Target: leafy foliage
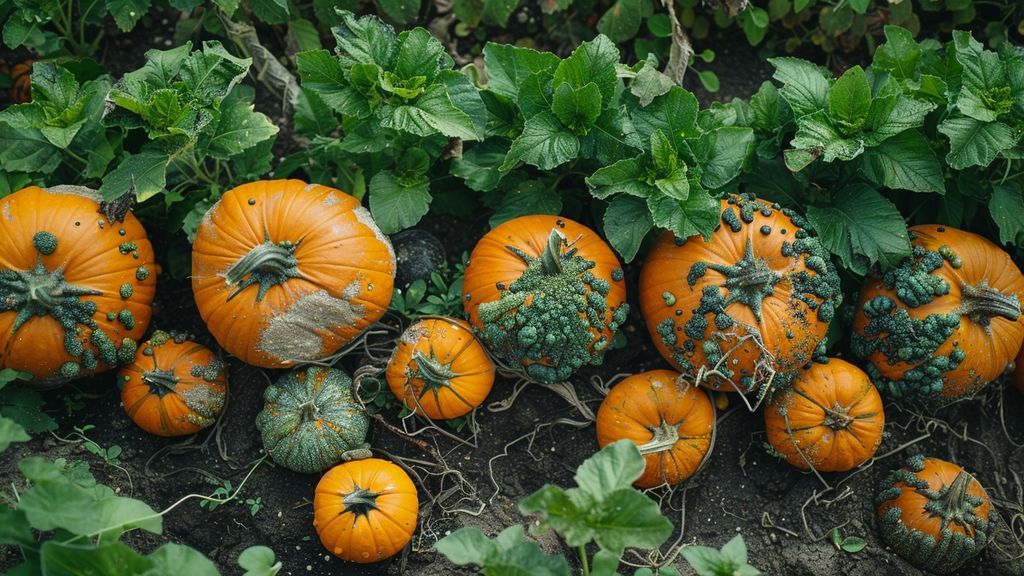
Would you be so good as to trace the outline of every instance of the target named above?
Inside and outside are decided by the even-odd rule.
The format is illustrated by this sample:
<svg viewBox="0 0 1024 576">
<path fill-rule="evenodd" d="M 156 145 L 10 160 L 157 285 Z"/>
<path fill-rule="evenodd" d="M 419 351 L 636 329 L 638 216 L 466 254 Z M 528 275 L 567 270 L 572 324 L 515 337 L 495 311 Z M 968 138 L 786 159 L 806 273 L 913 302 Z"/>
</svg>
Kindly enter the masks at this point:
<svg viewBox="0 0 1024 576">
<path fill-rule="evenodd" d="M 682 549 L 681 554 L 699 576 L 757 576 L 762 572 L 747 563 L 747 550 L 742 536 L 738 534 L 719 550 L 714 548 L 699 546 L 687 546 Z"/>
</svg>

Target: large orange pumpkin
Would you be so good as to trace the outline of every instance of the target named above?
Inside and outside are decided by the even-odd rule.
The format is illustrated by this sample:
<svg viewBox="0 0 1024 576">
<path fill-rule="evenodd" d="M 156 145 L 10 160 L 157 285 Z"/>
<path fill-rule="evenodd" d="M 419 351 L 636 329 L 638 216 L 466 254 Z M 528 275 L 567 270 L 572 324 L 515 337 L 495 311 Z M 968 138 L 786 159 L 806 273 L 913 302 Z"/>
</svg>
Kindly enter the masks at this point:
<svg viewBox="0 0 1024 576">
<path fill-rule="evenodd" d="M 637 444 L 646 462 L 644 473 L 635 483 L 638 487 L 647 488 L 667 483 L 673 485 L 688 479 L 699 469 L 710 447 L 715 421 L 715 412 L 707 392 L 686 381 L 680 374 L 669 370 L 653 370 L 627 377 L 612 388 L 598 410 L 596 422 L 597 441 L 601 448 L 618 440 L 629 439 Z"/>
<path fill-rule="evenodd" d="M 407 474 L 398 466 L 382 459 L 368 458 L 338 465 L 328 471 L 317 484 L 314 499 L 314 526 L 324 547 L 334 555 L 344 560 L 359 563 L 374 563 L 395 555 L 409 543 L 416 527 L 418 512 L 418 498 L 416 488 Z"/>
<path fill-rule="evenodd" d="M 759 388 L 769 367 L 776 372 L 776 383 L 807 363 L 823 339 L 841 298 L 839 279 L 822 244 L 805 230 L 807 224 L 792 211 L 745 196 L 734 196 L 722 201 L 721 223 L 707 241 L 698 236 L 678 240 L 670 231 L 661 235 L 645 261 L 639 280 L 640 307 L 657 350 L 678 370 L 695 376 L 701 367 L 718 369 L 727 379 L 714 376 L 700 382 L 715 389 L 745 392 Z"/>
<path fill-rule="evenodd" d="M 821 472 L 837 472 L 850 470 L 872 457 L 881 443 L 885 419 L 880 395 L 865 373 L 855 366 L 839 359 L 833 358 L 826 363 L 813 363 L 803 369 L 794 379 L 791 386 L 776 392 L 768 404 L 764 414 L 768 442 L 792 465 L 805 470 L 811 467 Z"/>
<path fill-rule="evenodd" d="M 495 367 L 481 344 L 473 334 L 469 324 L 460 320 L 445 318 L 427 318 L 414 323 L 403 333 L 388 363 L 386 378 L 393 393 L 412 411 L 420 409 L 427 416 L 434 420 L 455 418 L 465 415 L 483 402 L 493 386 Z"/>
<path fill-rule="evenodd" d="M 0 367 L 31 373 L 38 387 L 54 386 L 75 377 L 96 373 L 133 361 L 137 340 L 144 335 L 151 317 L 151 306 L 155 293 L 154 252 L 142 226 L 132 213 L 126 213 L 122 221 L 110 221 L 100 212 L 99 194 L 83 187 L 60 186 L 47 189 L 31 186 L 0 199 Z"/>
<path fill-rule="evenodd" d="M 249 183 L 228 191 L 206 214 L 198 228 L 193 248 L 192 285 L 199 312 L 221 347 L 248 363 L 263 367 L 280 367 L 320 359 L 337 351 L 385 313 L 391 299 L 396 262 L 390 243 L 356 199 L 334 188 L 292 180 L 272 180 Z"/>
<path fill-rule="evenodd" d="M 990 517 L 992 506 L 986 491 L 974 477 L 958 465 L 938 459 L 917 456 L 910 459 L 905 466 L 890 475 L 878 497 L 879 528 L 884 541 L 899 555 L 917 567 L 941 574 L 953 573 L 981 551 L 989 541 Z"/>
<path fill-rule="evenodd" d="M 522 365 L 530 378 L 548 384 L 565 380 L 583 364 L 599 364 L 628 311 L 623 271 L 615 254 L 597 234 L 582 224 L 559 216 L 535 215 L 521 217 L 505 222 L 488 232 L 472 251 L 464 280 L 464 305 L 470 320 L 492 352 L 507 362 Z"/>
<path fill-rule="evenodd" d="M 910 228 L 913 247 L 913 256 L 879 278 L 869 279 L 863 290 L 854 323 L 851 350 L 871 363 L 867 370 L 879 386 L 893 395 L 956 398 L 971 394 L 1003 373 L 1014 360 L 1024 341 L 1024 323 L 1021 319 L 1021 300 L 1024 296 L 1024 276 L 1004 251 L 986 239 L 975 234 L 940 225 L 923 225 Z"/>
<path fill-rule="evenodd" d="M 213 424 L 223 407 L 227 391 L 226 367 L 210 350 L 199 344 L 183 339 L 173 339 L 166 333 L 157 331 L 150 340 L 140 345 L 133 362 L 120 370 L 119 375 L 122 405 L 133 421 L 149 433 L 161 436 L 177 436 L 193 434 Z"/>
</svg>

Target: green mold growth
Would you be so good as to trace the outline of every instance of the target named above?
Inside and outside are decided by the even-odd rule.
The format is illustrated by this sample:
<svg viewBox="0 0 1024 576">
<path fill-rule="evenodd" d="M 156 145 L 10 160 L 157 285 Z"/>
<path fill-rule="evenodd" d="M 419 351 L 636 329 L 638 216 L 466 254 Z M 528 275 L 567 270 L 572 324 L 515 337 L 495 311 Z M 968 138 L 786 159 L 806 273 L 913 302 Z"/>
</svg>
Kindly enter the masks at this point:
<svg viewBox="0 0 1024 576">
<path fill-rule="evenodd" d="M 927 502 L 919 515 L 941 518 L 941 532 L 939 538 L 906 525 L 902 521 L 903 510 L 897 506 L 890 507 L 879 519 L 879 529 L 884 541 L 894 551 L 916 567 L 939 574 L 954 573 L 972 558 L 979 554 L 989 541 L 990 521 L 978 515 L 978 509 L 985 503 L 982 499 L 969 493 L 968 488 L 975 478 L 962 469 L 952 483 L 935 490 L 917 474 L 925 469 L 925 458 L 919 455 L 909 459 L 903 468 L 893 471 L 886 482 L 887 487 L 878 494 L 876 502 L 879 506 L 898 499 L 904 491 L 912 490 L 926 498 Z M 899 483 L 906 485 L 901 489 Z M 973 534 L 969 536 L 961 532 Z"/>
<path fill-rule="evenodd" d="M 237 287 L 227 299 L 232 299 L 252 285 L 257 285 L 258 289 L 255 300 L 260 303 L 271 287 L 283 283 L 292 278 L 299 278 L 298 262 L 293 254 L 302 241 L 294 242 L 289 241 L 273 242 L 269 240 L 269 233 L 265 230 L 263 243 L 253 248 L 245 255 L 227 269 L 224 276 L 229 285 Z"/>
<path fill-rule="evenodd" d="M 145 281 L 150 275 L 149 271 L 146 266 L 139 266 L 136 271 L 136 277 L 138 281 Z"/>
<path fill-rule="evenodd" d="M 50 255 L 56 250 L 58 241 L 55 235 L 49 232 L 43 231 L 39 231 L 34 234 L 32 240 L 33 247 L 42 255 Z"/>
<path fill-rule="evenodd" d="M 128 330 L 133 330 L 136 324 L 134 316 L 131 311 L 124 309 L 117 314 L 117 318 L 120 323 Z"/>
<path fill-rule="evenodd" d="M 118 360 L 121 365 L 127 365 L 134 361 L 137 350 L 137 341 L 127 337 L 122 339 L 121 346 L 117 349 L 118 356 Z"/>
<path fill-rule="evenodd" d="M 861 311 L 869 321 L 861 332 L 855 332 L 851 339 L 851 350 L 858 356 L 865 359 L 880 351 L 888 365 L 907 363 L 913 367 L 896 380 L 885 378 L 877 366 L 868 366 L 868 372 L 878 387 L 897 397 L 930 397 L 942 394 L 946 373 L 958 368 L 965 358 L 965 352 L 954 344 L 954 350 L 947 355 L 936 355 L 937 350 L 945 344 L 965 321 L 973 322 L 987 329 L 993 317 L 1000 316 L 1016 322 L 1021 316 L 1021 307 L 1016 295 L 1005 295 L 990 287 L 984 281 L 975 286 L 966 284 L 959 286 L 963 303 L 950 313 L 929 315 L 922 319 L 912 317 L 908 310 L 927 304 L 950 293 L 950 285 L 946 280 L 933 274 L 947 262 L 952 266 L 960 259 L 950 252 L 932 251 L 915 245 L 911 257 L 881 277 L 885 287 L 896 294 L 896 299 L 880 295 L 863 303 Z"/>
<path fill-rule="evenodd" d="M 119 251 L 122 255 L 126 255 L 136 251 L 138 247 L 135 242 L 123 242 L 118 247 Z"/>
<path fill-rule="evenodd" d="M 311 474 L 317 473 L 356 455 L 363 455 L 369 446 L 365 441 L 369 426 L 369 417 L 353 396 L 353 384 L 348 375 L 339 370 L 316 366 L 291 371 L 266 389 L 264 395 L 265 407 L 256 417 L 256 425 L 260 432 L 265 450 L 275 462 L 294 471 Z"/>
<path fill-rule="evenodd" d="M 809 231 L 808 222 L 793 211 L 759 201 L 751 195 L 747 194 L 728 199 L 729 206 L 722 211 L 721 221 L 734 232 L 741 232 L 744 226 L 754 226 L 759 233 L 756 237 L 774 234 L 792 236 L 792 241 L 782 241 L 781 256 L 800 260 L 806 269 L 785 275 L 772 269 L 751 239 L 747 239 L 742 257 L 732 265 L 696 261 L 687 272 L 686 283 L 692 291 L 710 268 L 726 277 L 720 285 L 704 285 L 699 305 L 694 309 L 676 314 L 688 319 L 679 327 L 670 319 L 663 320 L 657 327 L 657 336 L 683 371 L 692 371 L 695 367 L 691 359 L 698 347 L 708 356 L 707 363 L 712 365 L 722 357 L 721 342 L 714 342 L 714 346 L 707 345 L 714 335 L 735 328 L 736 320 L 725 311 L 728 306 L 739 303 L 749 308 L 760 322 L 764 299 L 774 294 L 778 284 L 787 278 L 792 287 L 791 296 L 806 305 L 807 310 L 792 307 L 792 317 L 798 321 L 806 320 L 812 312 L 820 323 L 832 322 L 842 300 L 839 277 L 826 248 Z M 779 363 L 783 369 L 776 377 L 776 382 L 787 382 L 791 377 L 783 372 L 809 362 L 816 352 L 808 350 L 805 357 L 787 359 Z M 765 218 L 771 217 L 778 210 L 793 222 L 793 228 L 780 227 L 776 229 L 757 221 L 759 215 Z M 749 382 L 751 378 L 746 367 L 737 374 Z M 727 367 L 720 367 L 721 372 L 735 375 Z M 818 350 L 821 344 L 815 341 L 813 350 Z M 791 340 L 796 337 L 792 332 L 788 336 Z M 811 348 L 811 342 L 803 348 Z"/>
<path fill-rule="evenodd" d="M 592 335 L 607 330 L 613 335 L 627 317 L 628 305 L 624 303 L 616 309 L 610 309 L 607 303 L 610 283 L 592 273 L 595 263 L 580 256 L 577 251 L 557 229 L 552 229 L 541 257 L 532 257 L 516 247 L 507 247 L 527 264 L 527 268 L 519 278 L 503 289 L 498 300 L 481 304 L 477 310 L 483 324 L 482 337 L 494 353 L 506 361 L 524 365 L 527 376 L 540 383 L 550 384 L 566 380 L 584 364 L 599 365 L 611 341 L 603 333 L 595 342 Z"/>
<path fill-rule="evenodd" d="M 122 299 L 128 299 L 132 297 L 133 293 L 133 287 L 130 283 L 126 283 L 121 285 L 119 290 L 119 294 Z"/>
<path fill-rule="evenodd" d="M 215 382 L 223 375 L 225 367 L 225 363 L 217 358 L 206 365 L 193 365 L 190 370 L 190 375 L 195 378 L 199 378 L 207 382 Z"/>
</svg>

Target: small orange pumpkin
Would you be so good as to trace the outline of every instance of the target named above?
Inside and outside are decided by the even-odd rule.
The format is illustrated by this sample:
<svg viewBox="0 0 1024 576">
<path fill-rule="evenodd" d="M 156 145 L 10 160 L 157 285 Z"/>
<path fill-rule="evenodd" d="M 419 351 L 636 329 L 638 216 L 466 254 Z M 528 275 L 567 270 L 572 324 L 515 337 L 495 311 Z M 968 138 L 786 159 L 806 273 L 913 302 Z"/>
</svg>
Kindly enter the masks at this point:
<svg viewBox="0 0 1024 576">
<path fill-rule="evenodd" d="M 208 211 L 198 227 L 193 247 L 192 286 L 199 311 L 214 337 L 225 350 L 254 366 L 279 368 L 322 358 L 336 352 L 384 314 L 391 300 L 395 270 L 395 257 L 388 239 L 381 233 L 365 208 L 353 196 L 329 187 L 292 180 L 271 180 L 249 183 L 230 190 Z"/>
<path fill-rule="evenodd" d="M 791 465 L 807 470 L 811 466 L 821 472 L 837 472 L 851 470 L 871 458 L 881 443 L 885 419 L 880 395 L 865 373 L 855 366 L 839 359 L 833 358 L 826 363 L 813 363 L 802 370 L 794 379 L 790 387 L 777 391 L 767 406 L 764 416 L 768 441 L 775 450 L 783 455 Z"/>
<path fill-rule="evenodd" d="M 910 458 L 904 467 L 891 473 L 877 499 L 878 505 L 879 528 L 884 541 L 898 554 L 919 568 L 941 574 L 954 573 L 986 546 L 989 540 L 991 501 L 981 484 L 971 475 L 958 465 L 935 458 L 926 458 L 920 455 Z"/>
<path fill-rule="evenodd" d="M 156 284 L 153 249 L 141 224 L 131 212 L 124 213 L 122 221 L 110 220 L 101 213 L 99 194 L 84 187 L 60 186 L 44 189 L 32 185 L 0 199 L 0 367 L 32 373 L 37 387 L 51 387 L 76 377 L 97 373 L 133 361 L 137 342 L 147 331 Z"/>
<path fill-rule="evenodd" d="M 31 80 L 31 74 L 33 65 L 35 61 L 30 58 L 16 64 L 12 67 L 8 67 L 6 62 L 0 60 L 0 74 L 7 76 L 11 79 L 12 85 L 9 90 L 10 99 L 15 103 L 26 103 L 32 101 Z"/>
<path fill-rule="evenodd" d="M 421 409 L 426 416 L 435 420 L 451 419 L 465 415 L 483 402 L 493 386 L 495 367 L 481 344 L 473 334 L 469 324 L 461 320 L 446 318 L 427 318 L 414 323 L 403 333 L 388 364 L 386 378 L 393 393 L 411 410 Z"/>
<path fill-rule="evenodd" d="M 369 458 L 341 464 L 330 469 L 317 484 L 314 499 L 314 526 L 324 547 L 334 555 L 344 560 L 363 564 L 377 562 L 395 555 L 409 543 L 416 528 L 419 504 L 416 488 L 407 474 L 397 465 L 382 459 Z"/>
<path fill-rule="evenodd" d="M 879 278 L 869 279 L 864 287 L 854 322 L 851 348 L 854 353 L 870 362 L 868 372 L 877 385 L 895 396 L 939 397 L 953 399 L 971 394 L 1003 373 L 1014 360 L 1024 341 L 1024 322 L 1021 318 L 1021 300 L 1024 296 L 1024 277 L 1005 251 L 979 235 L 940 225 L 919 225 L 909 229 L 913 247 L 913 256 Z"/>
<path fill-rule="evenodd" d="M 522 216 L 503 223 L 482 237 L 472 252 L 464 277 L 464 303 L 469 319 L 493 354 L 507 362 L 522 365 L 530 378 L 545 384 L 564 381 L 584 364 L 600 364 L 628 310 L 623 270 L 611 248 L 593 231 L 583 225 L 563 217 L 544 215 Z"/>
<path fill-rule="evenodd" d="M 780 381 L 811 360 L 812 354 L 823 340 L 841 297 L 839 279 L 822 244 L 805 230 L 806 224 L 795 212 L 745 196 L 733 196 L 721 202 L 721 224 L 707 241 L 698 236 L 678 240 L 670 231 L 661 235 L 645 261 L 639 280 L 640 307 L 657 350 L 677 369 L 694 377 L 701 367 L 718 369 L 727 379 L 715 375 L 700 382 L 717 390 L 748 392 L 762 385 L 761 365 L 772 367 Z"/>
<path fill-rule="evenodd" d="M 149 341 L 140 345 L 133 362 L 120 370 L 119 375 L 122 403 L 129 417 L 141 428 L 152 434 L 162 436 L 179 436 L 193 434 L 212 425 L 222 410 L 227 392 L 226 367 L 210 350 L 197 343 L 183 339 L 176 339 L 158 330 Z"/>
<path fill-rule="evenodd" d="M 638 487 L 647 488 L 664 484 L 675 485 L 689 478 L 699 469 L 709 450 L 716 418 L 715 411 L 707 392 L 689 383 L 678 373 L 668 370 L 654 370 L 627 377 L 613 387 L 600 406 L 596 421 L 597 440 L 600 447 L 627 438 L 637 444 L 646 462 L 644 473 L 635 483 Z"/>
</svg>

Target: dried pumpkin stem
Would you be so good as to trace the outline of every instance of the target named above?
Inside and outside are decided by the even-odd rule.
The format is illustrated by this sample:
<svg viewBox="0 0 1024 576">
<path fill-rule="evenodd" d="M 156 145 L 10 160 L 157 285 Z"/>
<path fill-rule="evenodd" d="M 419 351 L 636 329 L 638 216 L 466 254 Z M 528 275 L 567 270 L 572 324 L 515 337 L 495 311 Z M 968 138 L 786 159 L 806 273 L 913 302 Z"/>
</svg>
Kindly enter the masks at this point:
<svg viewBox="0 0 1024 576">
<path fill-rule="evenodd" d="M 446 365 L 439 362 L 436 359 L 416 351 L 412 356 L 412 360 L 416 363 L 416 370 L 414 376 L 423 380 L 428 389 L 435 390 L 450 386 L 450 380 L 458 375 L 452 371 L 450 365 Z"/>
<path fill-rule="evenodd" d="M 824 424 L 834 430 L 839 430 L 844 429 L 850 426 L 854 420 L 848 413 L 848 409 L 836 403 L 832 408 L 822 406 L 826 416 Z"/>
<path fill-rule="evenodd" d="M 238 285 L 237 289 L 229 296 L 228 301 L 253 284 L 258 284 L 257 302 L 261 301 L 272 286 L 282 283 L 291 278 L 301 277 L 297 267 L 299 263 L 293 254 L 301 242 L 271 242 L 268 238 L 265 242 L 253 248 L 244 256 L 228 268 L 224 276 L 229 285 Z"/>
<path fill-rule="evenodd" d="M 540 257 L 541 266 L 544 272 L 549 275 L 555 275 L 560 274 L 563 270 L 561 259 L 561 247 L 565 242 L 565 238 L 558 230 L 553 228 L 550 233 L 544 250 Z"/>
<path fill-rule="evenodd" d="M 356 485 L 352 492 L 343 495 L 342 501 L 345 506 L 344 513 L 352 513 L 358 515 L 365 515 L 372 511 L 377 509 L 376 500 L 380 494 L 367 490 Z"/>
<path fill-rule="evenodd" d="M 966 315 L 974 322 L 984 327 L 988 326 L 992 318 L 999 316 L 1015 322 L 1021 317 L 1021 308 L 1020 303 L 1016 295 L 1006 295 L 989 286 L 987 281 L 983 280 L 976 287 L 965 283 L 961 287 L 963 302 L 957 311 L 961 314 Z"/>
<path fill-rule="evenodd" d="M 302 421 L 305 422 L 314 421 L 320 418 L 320 411 L 315 402 L 312 399 L 299 406 Z"/>
<path fill-rule="evenodd" d="M 141 378 L 143 383 L 147 384 L 150 388 L 151 393 L 156 394 L 161 397 L 167 394 L 176 392 L 176 386 L 179 382 L 179 378 L 169 371 L 158 368 L 153 370 L 144 372 Z"/>
<path fill-rule="evenodd" d="M 653 435 L 651 440 L 638 446 L 641 455 L 646 455 L 660 452 L 671 449 L 680 439 L 678 432 L 678 425 L 675 426 L 668 424 L 663 418 L 659 426 L 649 428 Z"/>
</svg>

